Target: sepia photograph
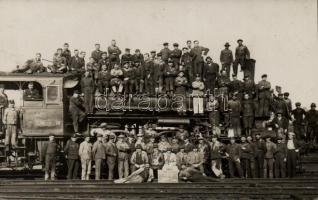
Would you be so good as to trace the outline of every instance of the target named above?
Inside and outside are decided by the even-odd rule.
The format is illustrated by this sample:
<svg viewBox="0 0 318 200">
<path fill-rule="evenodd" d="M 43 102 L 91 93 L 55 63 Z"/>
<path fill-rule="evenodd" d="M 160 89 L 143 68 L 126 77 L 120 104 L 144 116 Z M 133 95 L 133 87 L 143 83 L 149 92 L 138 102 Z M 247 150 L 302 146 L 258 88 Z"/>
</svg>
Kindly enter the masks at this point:
<svg viewBox="0 0 318 200">
<path fill-rule="evenodd" d="M 318 0 L 270 0 L 266 1 L 246 0 L 128 0 L 0 0 L 0 200 L 104 200 L 212 200 L 216 199 L 243 200 L 255 199 L 318 200 L 318 85 Z"/>
</svg>

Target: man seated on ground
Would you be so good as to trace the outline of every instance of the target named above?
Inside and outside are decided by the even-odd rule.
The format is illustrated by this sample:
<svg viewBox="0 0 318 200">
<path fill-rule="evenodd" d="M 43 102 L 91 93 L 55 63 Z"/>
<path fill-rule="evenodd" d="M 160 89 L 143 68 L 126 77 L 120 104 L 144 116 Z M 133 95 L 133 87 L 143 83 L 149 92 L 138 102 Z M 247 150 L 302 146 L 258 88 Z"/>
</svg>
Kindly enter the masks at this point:
<svg viewBox="0 0 318 200">
<path fill-rule="evenodd" d="M 142 149 L 141 145 L 137 145 L 136 147 L 136 151 L 132 154 L 130 161 L 133 166 L 132 167 L 132 171 L 136 171 L 137 169 L 144 168 L 147 163 L 148 165 L 148 157 L 146 152 L 142 150 Z"/>
<path fill-rule="evenodd" d="M 195 182 L 215 182 L 218 180 L 216 179 L 211 177 L 205 176 L 201 173 L 201 171 L 192 166 L 188 167 L 187 168 L 184 164 L 179 174 L 179 176 L 182 180 L 186 181 Z"/>
<path fill-rule="evenodd" d="M 205 175 L 204 172 L 203 164 L 204 162 L 203 155 L 202 153 L 198 151 L 198 147 L 196 146 L 194 146 L 192 151 L 188 153 L 187 158 L 187 165 L 200 170 L 200 172 L 204 175 Z"/>
<path fill-rule="evenodd" d="M 153 174 L 149 164 L 145 164 L 145 165 L 141 167 L 137 170 L 135 171 L 130 175 L 126 178 L 115 180 L 114 183 L 136 183 L 151 182 L 153 179 Z"/>
</svg>

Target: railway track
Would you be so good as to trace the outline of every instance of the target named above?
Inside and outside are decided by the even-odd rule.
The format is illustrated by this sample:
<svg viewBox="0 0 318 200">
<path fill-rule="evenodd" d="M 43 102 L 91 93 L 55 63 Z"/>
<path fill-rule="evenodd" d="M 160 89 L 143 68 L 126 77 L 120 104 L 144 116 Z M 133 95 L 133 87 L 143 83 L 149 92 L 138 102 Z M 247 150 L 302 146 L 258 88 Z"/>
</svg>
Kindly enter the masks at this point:
<svg viewBox="0 0 318 200">
<path fill-rule="evenodd" d="M 313 199 L 318 197 L 318 178 L 296 178 L 294 179 L 226 179 L 211 183 L 179 183 L 175 184 L 163 183 L 123 184 L 114 184 L 109 181 L 69 181 L 65 180 L 57 181 L 45 181 L 41 180 L 37 181 L 13 180 L 0 180 L 0 199 L 53 199 L 119 199 L 123 200 L 140 199 L 174 199 L 178 200 L 185 199 Z"/>
</svg>

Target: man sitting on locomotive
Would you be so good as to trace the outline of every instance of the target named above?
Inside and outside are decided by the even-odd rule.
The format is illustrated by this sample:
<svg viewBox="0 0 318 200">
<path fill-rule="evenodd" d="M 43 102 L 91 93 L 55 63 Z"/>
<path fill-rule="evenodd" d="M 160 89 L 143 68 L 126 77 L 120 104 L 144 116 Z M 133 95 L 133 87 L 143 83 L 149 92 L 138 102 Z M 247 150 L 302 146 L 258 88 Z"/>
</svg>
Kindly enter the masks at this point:
<svg viewBox="0 0 318 200">
<path fill-rule="evenodd" d="M 97 83 L 98 87 L 98 90 L 100 94 L 107 94 L 109 89 L 110 83 L 111 78 L 110 71 L 108 70 L 106 65 L 102 65 L 101 67 L 101 71 L 98 72 L 98 79 Z"/>
<path fill-rule="evenodd" d="M 118 64 L 115 64 L 113 69 L 112 69 L 110 73 L 111 73 L 111 79 L 110 84 L 112 88 L 112 93 L 113 91 L 114 95 L 118 95 L 118 94 L 122 93 L 123 87 L 122 79 L 123 75 L 123 71 L 122 70 Z"/>
<path fill-rule="evenodd" d="M 54 54 L 53 59 L 53 65 L 49 66 L 48 65 L 48 70 L 52 73 L 65 73 L 67 70 L 67 62 L 66 58 L 62 56 L 62 52 L 63 52 L 62 48 L 58 48 L 56 53 Z"/>
<path fill-rule="evenodd" d="M 177 66 L 174 65 L 173 60 L 169 59 L 168 61 L 168 65 L 166 65 L 165 70 L 165 74 L 164 72 L 165 78 L 165 87 L 166 93 L 170 96 L 172 96 L 174 92 L 174 86 L 175 88 L 174 82 L 178 72 Z"/>
<path fill-rule="evenodd" d="M 205 87 L 203 82 L 202 82 L 200 77 L 198 74 L 194 82 L 192 82 L 192 88 L 193 88 L 192 92 L 193 100 L 193 110 L 194 114 L 203 114 L 204 110 L 203 100 L 204 91 L 203 93 L 204 87 Z"/>
<path fill-rule="evenodd" d="M 124 62 L 126 63 L 123 63 L 124 68 L 123 69 L 124 82 L 123 80 L 124 87 L 124 91 L 125 93 L 130 95 L 133 94 L 133 90 L 135 85 L 135 79 L 134 81 L 135 74 L 135 70 L 133 69 L 129 66 L 129 62 Z"/>
<path fill-rule="evenodd" d="M 20 68 L 16 68 L 18 69 L 11 71 L 14 73 L 25 73 L 29 74 L 45 72 L 46 70 L 46 69 L 43 64 L 41 60 L 41 53 L 36 53 L 36 57 L 34 59 L 30 59 L 26 61 L 26 62 L 20 70 Z"/>
<path fill-rule="evenodd" d="M 31 101 L 34 100 L 38 100 L 40 98 L 39 91 L 36 89 L 34 89 L 34 85 L 33 82 L 29 82 L 28 85 L 28 90 L 27 88 L 24 92 L 24 100 L 30 101 L 31 99 Z"/>
</svg>

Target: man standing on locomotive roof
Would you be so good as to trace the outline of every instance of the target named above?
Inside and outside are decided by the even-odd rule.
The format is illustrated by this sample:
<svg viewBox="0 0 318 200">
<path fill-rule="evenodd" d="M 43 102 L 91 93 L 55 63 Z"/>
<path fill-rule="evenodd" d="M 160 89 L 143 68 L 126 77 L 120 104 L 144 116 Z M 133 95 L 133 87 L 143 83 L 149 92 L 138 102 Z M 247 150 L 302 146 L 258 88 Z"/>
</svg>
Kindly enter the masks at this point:
<svg viewBox="0 0 318 200">
<path fill-rule="evenodd" d="M 193 72 L 194 78 L 198 73 L 200 77 L 202 77 L 202 73 L 204 61 L 202 54 L 205 56 L 208 54 L 209 50 L 209 49 L 205 47 L 199 46 L 199 41 L 195 40 L 194 42 L 194 46 L 189 53 L 193 55 Z"/>
<path fill-rule="evenodd" d="M 267 74 L 264 74 L 261 76 L 262 80 L 258 82 L 257 88 L 258 90 L 258 101 L 259 105 L 258 108 L 258 112 L 256 112 L 258 117 L 269 117 L 269 112 L 271 97 L 271 93 L 270 91 L 271 87 L 271 83 L 267 81 Z"/>
<path fill-rule="evenodd" d="M 69 49 L 69 45 L 68 43 L 64 43 L 63 49 L 62 52 L 62 58 L 63 56 L 66 60 L 66 65 L 69 66 L 70 66 L 71 56 L 71 51 Z"/>
<path fill-rule="evenodd" d="M 165 42 L 166 43 L 163 43 L 164 48 L 160 51 L 161 57 L 163 61 L 167 64 L 168 62 L 169 56 L 170 58 L 171 50 L 169 48 L 169 43 Z"/>
<path fill-rule="evenodd" d="M 91 56 L 95 61 L 96 62 L 98 63 L 99 61 L 102 57 L 103 50 L 102 52 L 100 49 L 100 45 L 101 44 L 97 43 L 95 45 L 95 49 L 96 50 L 92 51 Z"/>
<path fill-rule="evenodd" d="M 67 175 L 67 179 L 77 179 L 77 175 L 79 166 L 78 160 L 79 156 L 79 145 L 76 141 L 76 135 L 74 134 L 67 142 L 64 148 L 64 152 L 66 156 L 67 160 L 68 171 Z"/>
<path fill-rule="evenodd" d="M 49 137 L 49 141 L 44 144 L 42 150 L 42 157 L 41 161 L 44 161 L 45 163 L 45 180 L 48 180 L 49 178 L 52 180 L 56 179 L 55 178 L 56 156 L 58 145 L 55 141 L 55 138 L 53 134 L 50 134 Z"/>
<path fill-rule="evenodd" d="M 4 132 L 4 128 L 2 123 L 2 119 L 5 108 L 8 107 L 8 98 L 4 91 L 5 91 L 5 89 L 4 84 L 0 84 L 0 132 Z"/>
<path fill-rule="evenodd" d="M 236 74 L 237 74 L 238 70 L 238 65 L 239 63 L 241 67 L 241 71 L 246 69 L 245 68 L 246 60 L 249 60 L 250 58 L 250 53 L 248 49 L 244 44 L 243 46 L 243 41 L 242 39 L 238 39 L 237 41 L 238 45 L 236 48 L 235 53 L 235 59 L 233 65 L 233 73 Z"/>
<path fill-rule="evenodd" d="M 217 80 L 217 79 L 219 75 L 219 66 L 218 64 L 213 62 L 212 58 L 208 56 L 206 59 L 206 63 L 204 65 L 203 72 L 203 76 L 205 83 L 206 89 L 211 91 L 209 92 L 212 93 L 214 92 L 214 88 L 216 88 Z"/>
<path fill-rule="evenodd" d="M 291 114 L 293 122 L 293 128 L 296 135 L 296 139 L 305 139 L 305 122 L 306 112 L 302 107 L 301 109 L 301 104 L 300 102 L 296 102 L 295 104 L 296 108 L 293 110 L 292 110 Z"/>
<path fill-rule="evenodd" d="M 9 151 L 10 143 L 13 150 L 16 146 L 16 139 L 18 120 L 18 111 L 15 109 L 14 104 L 14 100 L 10 100 L 9 103 L 9 107 L 7 108 L 5 108 L 3 116 L 3 125 L 5 126 L 6 132 L 5 137 L 5 141 L 6 151 Z"/>
<path fill-rule="evenodd" d="M 173 61 L 175 66 L 177 66 L 178 67 L 180 63 L 180 60 L 182 55 L 182 51 L 178 48 L 179 46 L 179 44 L 178 43 L 174 43 L 173 45 L 174 49 L 170 52 L 170 57 Z"/>
<path fill-rule="evenodd" d="M 116 40 L 112 40 L 111 43 L 111 44 L 108 48 L 108 52 L 111 65 L 112 66 L 114 66 L 114 64 L 119 64 L 120 62 L 120 57 L 119 57 L 121 53 L 121 52 L 120 48 L 116 45 Z"/>
<path fill-rule="evenodd" d="M 83 110 L 84 108 L 82 104 L 82 101 L 79 95 L 79 91 L 77 90 L 75 90 L 72 97 L 70 98 L 70 102 L 69 109 L 73 123 L 74 132 L 77 134 L 79 134 L 79 123 L 83 122 L 86 116 Z"/>
<path fill-rule="evenodd" d="M 79 74 L 85 70 L 85 63 L 84 59 L 79 56 L 79 50 L 77 49 L 74 50 L 74 55 L 70 60 L 69 71 Z"/>
<path fill-rule="evenodd" d="M 227 41 L 224 46 L 225 46 L 225 49 L 222 50 L 220 55 L 220 59 L 222 66 L 222 70 L 225 70 L 227 74 L 228 77 L 230 77 L 230 69 L 233 62 L 233 54 L 231 50 L 229 48 L 230 45 Z"/>
</svg>

